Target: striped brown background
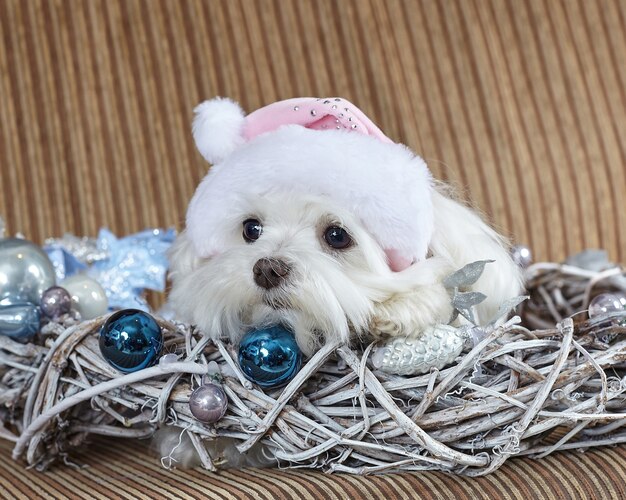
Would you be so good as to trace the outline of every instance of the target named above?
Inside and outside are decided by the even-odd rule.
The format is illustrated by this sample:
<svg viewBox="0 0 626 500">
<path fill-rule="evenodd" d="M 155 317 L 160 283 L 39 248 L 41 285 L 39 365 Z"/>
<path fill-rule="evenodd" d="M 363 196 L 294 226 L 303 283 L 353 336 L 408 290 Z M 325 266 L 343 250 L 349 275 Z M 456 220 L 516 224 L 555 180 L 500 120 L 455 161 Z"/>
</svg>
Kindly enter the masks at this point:
<svg viewBox="0 0 626 500">
<path fill-rule="evenodd" d="M 578 499 L 625 498 L 626 448 L 622 447 L 583 453 L 558 453 L 538 461 L 515 459 L 509 461 L 494 474 L 480 478 L 457 477 L 440 473 L 409 473 L 359 477 L 342 474 L 329 475 L 307 470 L 229 470 L 214 474 L 201 469 L 164 471 L 154 456 L 143 445 L 130 447 L 121 441 L 98 439 L 80 453 L 72 457 L 74 467 L 59 467 L 44 473 L 16 468 L 10 457 L 10 445 L 0 440 L 0 496 L 11 497 L 21 494 L 28 498 L 38 497 L 105 498 L 144 498 L 275 499 L 357 499 L 361 498 L 390 500 L 483 498 L 493 500 L 545 498 Z"/>
<path fill-rule="evenodd" d="M 206 166 L 194 149 L 189 130 L 192 109 L 200 100 L 217 95 L 232 96 L 249 111 L 275 100 L 296 96 L 344 96 L 359 105 L 392 137 L 411 146 L 427 159 L 435 175 L 463 187 L 502 230 L 533 248 L 538 258 L 558 259 L 586 247 L 606 247 L 616 260 L 626 258 L 626 55 L 626 2 L 602 0 L 532 1 L 332 1 L 262 0 L 202 1 L 0 0 L 0 211 L 12 229 L 37 240 L 66 231 L 93 235 L 103 224 L 123 235 L 149 226 L 180 225 L 186 205 Z"/>
<path fill-rule="evenodd" d="M 622 0 L 511 1 L 461 0 L 436 1 L 382 0 L 238 0 L 224 1 L 162 0 L 0 0 L 0 212 L 12 232 L 20 231 L 36 241 L 68 231 L 93 236 L 102 225 L 122 235 L 151 226 L 180 226 L 190 195 L 207 168 L 194 148 L 189 131 L 192 107 L 201 100 L 217 95 L 231 96 L 249 110 L 279 99 L 297 96 L 344 96 L 361 107 L 388 135 L 422 153 L 436 176 L 453 182 L 473 198 L 503 232 L 530 245 L 539 259 L 557 259 L 586 247 L 605 247 L 614 259 L 626 260 L 626 2 Z M 108 495 L 113 487 L 119 495 L 189 494 L 277 497 L 290 495 L 409 496 L 414 489 L 425 494 L 529 497 L 536 493 L 589 497 L 623 492 L 626 461 L 624 447 L 581 455 L 567 452 L 536 463 L 519 459 L 491 478 L 474 482 L 431 474 L 366 479 L 338 478 L 310 473 L 227 473 L 217 478 L 200 472 L 160 473 L 148 458 L 117 443 L 110 449 L 102 443 L 92 449 L 91 468 L 79 471 L 63 467 L 43 476 L 14 467 L 3 450 L 0 465 L 5 495 L 11 481 L 22 493 Z M 141 481 L 121 488 L 126 473 Z"/>
</svg>

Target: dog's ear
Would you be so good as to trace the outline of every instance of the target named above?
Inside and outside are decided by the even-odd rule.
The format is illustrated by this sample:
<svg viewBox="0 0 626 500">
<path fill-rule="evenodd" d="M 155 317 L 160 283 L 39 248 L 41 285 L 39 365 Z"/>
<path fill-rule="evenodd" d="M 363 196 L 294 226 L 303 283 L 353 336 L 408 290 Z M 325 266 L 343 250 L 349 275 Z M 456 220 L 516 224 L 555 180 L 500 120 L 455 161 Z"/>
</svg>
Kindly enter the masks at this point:
<svg viewBox="0 0 626 500">
<path fill-rule="evenodd" d="M 186 231 L 182 231 L 178 236 L 168 251 L 169 269 L 169 279 L 175 282 L 193 271 L 197 266 L 199 260 L 194 250 L 192 242 L 190 240 Z"/>
<path fill-rule="evenodd" d="M 220 97 L 200 103 L 194 110 L 195 116 L 193 123 L 192 132 L 197 148 L 205 159 L 212 164 L 218 163 L 231 153 L 238 146 L 244 142 L 243 133 L 245 120 L 243 111 L 239 105 L 230 99 Z"/>
<path fill-rule="evenodd" d="M 435 222 L 433 235 L 430 245 L 430 250 L 433 256 L 442 257 L 456 270 L 472 262 L 480 260 L 494 260 L 487 265 L 482 276 L 472 288 L 486 295 L 487 299 L 477 307 L 478 321 L 485 322 L 492 318 L 504 300 L 519 295 L 522 289 L 522 271 L 511 259 L 508 242 L 485 223 L 475 211 L 453 199 L 453 195 L 442 186 L 437 186 L 433 191 L 433 203 Z"/>
</svg>

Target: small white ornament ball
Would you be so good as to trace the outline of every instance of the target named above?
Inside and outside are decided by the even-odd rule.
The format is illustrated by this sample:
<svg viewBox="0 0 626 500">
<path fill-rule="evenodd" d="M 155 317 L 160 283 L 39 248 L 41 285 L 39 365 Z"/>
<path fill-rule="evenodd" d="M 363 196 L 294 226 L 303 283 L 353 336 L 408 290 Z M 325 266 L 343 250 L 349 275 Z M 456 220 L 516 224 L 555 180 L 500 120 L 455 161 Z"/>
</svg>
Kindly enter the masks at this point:
<svg viewBox="0 0 626 500">
<path fill-rule="evenodd" d="M 62 287 L 66 289 L 70 294 L 72 298 L 72 305 L 79 313 L 83 320 L 93 319 L 106 313 L 108 309 L 108 302 L 105 291 L 97 281 L 84 274 L 77 274 L 68 278 L 62 283 Z"/>
<path fill-rule="evenodd" d="M 516 264 L 522 268 L 527 268 L 532 262 L 532 255 L 531 250 L 527 247 L 523 245 L 516 245 L 511 248 L 511 255 L 512 259 Z"/>
</svg>

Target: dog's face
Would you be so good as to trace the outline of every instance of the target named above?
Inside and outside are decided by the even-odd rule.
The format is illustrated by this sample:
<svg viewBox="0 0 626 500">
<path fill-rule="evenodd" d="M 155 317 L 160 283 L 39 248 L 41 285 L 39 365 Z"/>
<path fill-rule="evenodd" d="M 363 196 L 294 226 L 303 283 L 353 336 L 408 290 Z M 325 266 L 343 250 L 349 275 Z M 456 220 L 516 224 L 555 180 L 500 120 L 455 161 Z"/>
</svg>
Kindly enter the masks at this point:
<svg viewBox="0 0 626 500">
<path fill-rule="evenodd" d="M 172 285 L 171 300 L 180 317 L 195 324 L 213 337 L 224 336 L 236 341 L 248 328 L 280 323 L 292 329 L 303 352 L 309 354 L 332 337 L 347 341 L 351 332 L 359 333 L 367 327 L 375 304 L 388 298 L 394 278 L 384 252 L 356 217 L 323 197 L 302 197 L 275 194 L 254 199 L 242 199 L 231 207 L 228 234 L 222 235 L 227 242 L 227 250 L 207 258 L 198 258 L 185 233 L 181 235 L 172 252 Z"/>
</svg>

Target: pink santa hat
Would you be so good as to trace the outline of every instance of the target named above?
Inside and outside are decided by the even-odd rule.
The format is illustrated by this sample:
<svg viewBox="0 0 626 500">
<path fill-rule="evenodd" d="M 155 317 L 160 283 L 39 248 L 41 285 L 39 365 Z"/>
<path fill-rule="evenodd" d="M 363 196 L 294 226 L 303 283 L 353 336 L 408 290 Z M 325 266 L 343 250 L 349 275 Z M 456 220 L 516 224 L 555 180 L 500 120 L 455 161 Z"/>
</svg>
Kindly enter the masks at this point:
<svg viewBox="0 0 626 500">
<path fill-rule="evenodd" d="M 405 146 L 393 142 L 360 110 L 346 99 L 334 98 L 296 98 L 273 103 L 245 116 L 239 105 L 228 99 L 216 98 L 196 106 L 193 133 L 197 147 L 206 160 L 214 165 L 198 187 L 187 212 L 187 230 L 199 256 L 207 257 L 227 250 L 231 201 L 242 196 L 284 192 L 323 195 L 356 214 L 387 255 L 390 266 L 394 271 L 403 270 L 412 263 L 425 258 L 433 228 L 430 174 L 423 160 Z"/>
</svg>

